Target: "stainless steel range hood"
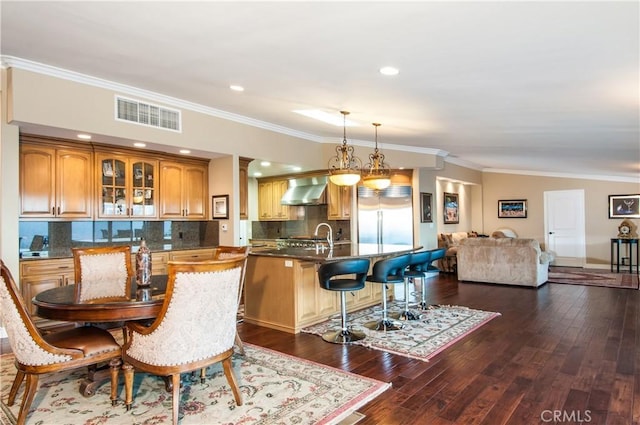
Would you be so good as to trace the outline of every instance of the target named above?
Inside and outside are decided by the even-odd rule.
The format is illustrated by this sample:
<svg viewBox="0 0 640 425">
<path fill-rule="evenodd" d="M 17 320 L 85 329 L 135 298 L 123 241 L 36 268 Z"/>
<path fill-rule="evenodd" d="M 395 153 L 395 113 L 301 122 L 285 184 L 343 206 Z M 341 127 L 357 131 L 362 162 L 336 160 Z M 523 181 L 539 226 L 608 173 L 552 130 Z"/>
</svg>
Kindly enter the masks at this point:
<svg viewBox="0 0 640 425">
<path fill-rule="evenodd" d="M 282 205 L 317 205 L 326 203 L 326 197 L 323 195 L 328 182 L 328 176 L 318 176 L 316 177 L 308 177 L 289 180 L 289 188 L 282 197 L 281 202 Z"/>
</svg>

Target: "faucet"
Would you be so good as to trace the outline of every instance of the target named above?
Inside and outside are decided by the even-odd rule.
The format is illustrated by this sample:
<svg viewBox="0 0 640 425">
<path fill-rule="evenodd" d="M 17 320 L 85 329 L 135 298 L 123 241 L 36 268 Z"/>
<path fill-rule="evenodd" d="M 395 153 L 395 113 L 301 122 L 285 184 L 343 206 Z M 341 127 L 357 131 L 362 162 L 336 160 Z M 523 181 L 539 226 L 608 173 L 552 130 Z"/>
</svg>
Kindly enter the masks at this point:
<svg viewBox="0 0 640 425">
<path fill-rule="evenodd" d="M 333 248 L 333 234 L 331 226 L 327 223 L 323 222 L 324 223 L 319 223 L 316 227 L 314 233 L 314 237 L 317 237 L 320 227 L 325 226 L 328 228 L 327 237 L 327 241 L 330 249 L 332 250 Z"/>
</svg>

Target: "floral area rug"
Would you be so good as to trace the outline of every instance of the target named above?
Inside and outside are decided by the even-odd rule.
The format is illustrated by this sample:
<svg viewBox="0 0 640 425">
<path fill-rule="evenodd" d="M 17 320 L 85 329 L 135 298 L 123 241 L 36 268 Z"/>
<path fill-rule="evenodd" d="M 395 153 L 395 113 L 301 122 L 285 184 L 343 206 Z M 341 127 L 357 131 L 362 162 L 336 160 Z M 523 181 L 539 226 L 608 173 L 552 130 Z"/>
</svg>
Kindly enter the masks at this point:
<svg viewBox="0 0 640 425">
<path fill-rule="evenodd" d="M 363 346 L 426 361 L 486 323 L 501 314 L 471 309 L 459 306 L 435 306 L 423 312 L 420 320 L 403 321 L 404 326 L 401 330 L 387 331 L 378 331 L 365 328 L 364 323 L 379 320 L 382 314 L 379 307 L 372 307 L 354 312 L 348 313 L 349 326 L 354 329 L 365 333 L 366 337 L 362 340 L 352 343 Z M 302 332 L 320 335 L 324 334 L 327 330 L 340 328 L 341 324 L 340 317 L 303 329 Z M 391 307 L 389 316 L 397 315 L 401 310 L 396 307 Z"/>
<path fill-rule="evenodd" d="M 627 270 L 620 273 L 613 273 L 607 270 L 552 266 L 549 270 L 548 282 L 555 283 L 594 286 L 598 286 L 618 288 L 638 289 L 640 284 L 638 274 L 628 272 L 628 266 L 625 267 Z"/>
<path fill-rule="evenodd" d="M 389 384 L 260 347 L 245 343 L 245 357 L 235 355 L 233 359 L 234 371 L 239 382 L 244 403 L 241 407 L 236 405 L 220 364 L 208 367 L 206 384 L 200 384 L 199 371 L 193 379 L 190 373 L 182 374 L 180 412 L 180 424 L 208 424 L 241 425 L 258 424 L 268 425 L 283 424 L 338 424 L 356 410 L 389 388 Z M 116 407 L 111 407 L 109 383 L 102 385 L 93 397 L 85 398 L 79 393 L 79 387 L 86 370 L 80 369 L 72 372 L 43 375 L 26 422 L 36 424 L 135 424 L 143 425 L 170 424 L 172 420 L 171 394 L 165 391 L 163 378 L 141 373 L 135 373 L 133 408 L 127 413 L 123 403 L 124 391 L 121 378 L 120 393 L 121 401 Z M 13 407 L 6 406 L 7 397 L 15 374 L 14 359 L 11 354 L 0 357 L 3 419 L 15 424 L 24 388 L 24 382 Z"/>
</svg>

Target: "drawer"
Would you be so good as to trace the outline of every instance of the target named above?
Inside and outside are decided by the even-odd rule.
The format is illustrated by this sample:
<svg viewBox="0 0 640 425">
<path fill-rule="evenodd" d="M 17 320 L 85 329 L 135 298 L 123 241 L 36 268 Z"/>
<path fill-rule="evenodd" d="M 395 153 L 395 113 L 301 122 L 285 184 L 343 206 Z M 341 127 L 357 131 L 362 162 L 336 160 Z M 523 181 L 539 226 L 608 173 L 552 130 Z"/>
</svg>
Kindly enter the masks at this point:
<svg viewBox="0 0 640 425">
<path fill-rule="evenodd" d="M 36 275 L 46 275 L 73 272 L 74 270 L 73 259 L 67 259 L 36 260 L 23 261 L 20 265 L 20 274 L 22 277 Z"/>
</svg>

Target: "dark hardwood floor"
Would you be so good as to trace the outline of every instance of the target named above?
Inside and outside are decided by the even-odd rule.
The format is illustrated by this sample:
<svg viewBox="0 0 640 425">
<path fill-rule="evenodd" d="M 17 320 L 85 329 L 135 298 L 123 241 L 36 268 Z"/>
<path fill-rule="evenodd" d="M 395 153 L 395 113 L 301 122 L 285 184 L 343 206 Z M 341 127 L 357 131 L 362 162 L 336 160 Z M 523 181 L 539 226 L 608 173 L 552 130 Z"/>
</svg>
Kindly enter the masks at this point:
<svg viewBox="0 0 640 425">
<path fill-rule="evenodd" d="M 458 282 L 454 275 L 441 275 L 428 281 L 430 303 L 462 306 L 498 312 L 502 315 L 434 357 L 429 363 L 356 346 L 341 346 L 324 342 L 320 337 L 307 334 L 293 335 L 244 323 L 240 325 L 240 334 L 244 341 L 390 383 L 393 387 L 358 411 L 367 416 L 358 425 L 427 424 L 607 424 L 640 425 L 640 291 L 636 290 L 556 284 L 547 284 L 538 289 Z"/>
</svg>

